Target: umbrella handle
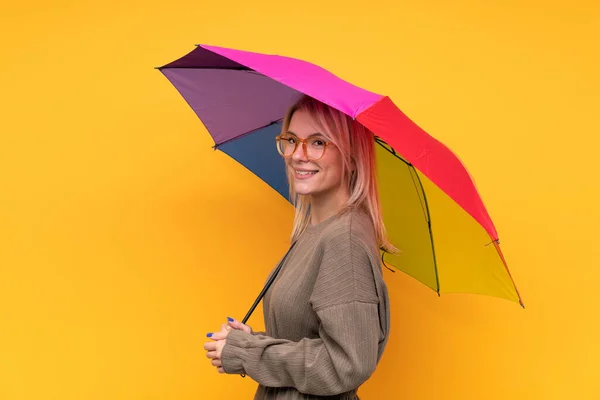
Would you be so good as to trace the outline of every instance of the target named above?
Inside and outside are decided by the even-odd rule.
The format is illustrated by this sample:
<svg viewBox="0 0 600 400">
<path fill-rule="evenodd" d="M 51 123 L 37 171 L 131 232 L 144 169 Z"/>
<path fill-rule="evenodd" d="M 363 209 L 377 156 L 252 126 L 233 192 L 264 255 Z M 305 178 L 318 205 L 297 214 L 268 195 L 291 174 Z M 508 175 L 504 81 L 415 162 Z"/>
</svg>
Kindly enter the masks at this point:
<svg viewBox="0 0 600 400">
<path fill-rule="evenodd" d="M 290 253 L 292 249 L 295 245 L 297 241 L 294 241 L 286 253 L 269 279 L 251 307 L 242 321 L 243 324 L 247 324 L 246 323 L 270 287 L 273 282 L 280 271 L 282 267 L 284 262 Z"/>
</svg>

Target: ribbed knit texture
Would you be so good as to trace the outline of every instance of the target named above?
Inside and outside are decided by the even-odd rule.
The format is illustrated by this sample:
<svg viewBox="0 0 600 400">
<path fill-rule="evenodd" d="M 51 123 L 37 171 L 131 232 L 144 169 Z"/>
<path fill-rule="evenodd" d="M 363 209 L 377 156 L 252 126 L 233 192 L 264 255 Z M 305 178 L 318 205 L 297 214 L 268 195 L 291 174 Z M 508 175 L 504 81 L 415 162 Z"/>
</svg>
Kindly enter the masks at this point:
<svg viewBox="0 0 600 400">
<path fill-rule="evenodd" d="M 229 374 L 246 374 L 260 384 L 254 400 L 271 399 L 299 400 L 310 399 L 358 399 L 357 388 L 370 377 L 381 357 L 389 335 L 389 306 L 387 289 L 382 277 L 379 254 L 372 225 L 366 213 L 353 210 L 309 227 L 299 239 L 263 300 L 266 332 L 250 334 L 235 330 L 230 333 L 222 353 L 223 368 Z"/>
</svg>

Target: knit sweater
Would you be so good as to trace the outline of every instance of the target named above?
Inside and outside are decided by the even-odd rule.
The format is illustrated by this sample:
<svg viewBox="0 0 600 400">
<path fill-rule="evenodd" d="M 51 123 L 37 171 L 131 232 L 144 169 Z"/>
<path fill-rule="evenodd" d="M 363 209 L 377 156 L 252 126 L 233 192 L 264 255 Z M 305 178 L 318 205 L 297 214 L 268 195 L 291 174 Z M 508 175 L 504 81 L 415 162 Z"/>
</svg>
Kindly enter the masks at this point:
<svg viewBox="0 0 600 400">
<path fill-rule="evenodd" d="M 249 334 L 239 330 L 230 331 L 222 353 L 223 370 L 229 374 L 246 374 L 259 383 L 254 399 L 302 400 L 307 399 L 358 399 L 357 390 L 373 373 L 381 357 L 389 335 L 389 305 L 387 289 L 382 276 L 379 254 L 372 223 L 364 212 L 351 210 L 315 225 L 310 225 L 300 237 L 284 263 L 281 270 L 263 299 L 263 304 L 266 332 Z"/>
</svg>

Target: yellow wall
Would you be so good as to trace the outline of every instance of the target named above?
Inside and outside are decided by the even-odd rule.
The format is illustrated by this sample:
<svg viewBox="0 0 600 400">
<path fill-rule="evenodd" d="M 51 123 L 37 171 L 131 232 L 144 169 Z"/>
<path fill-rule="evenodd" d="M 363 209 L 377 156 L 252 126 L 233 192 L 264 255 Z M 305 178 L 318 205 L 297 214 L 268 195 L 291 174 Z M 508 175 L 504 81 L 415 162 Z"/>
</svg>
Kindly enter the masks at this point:
<svg viewBox="0 0 600 400">
<path fill-rule="evenodd" d="M 237 1 L 119 1 L 9 2 L 0 6 L 1 47 L 0 55 L 0 400 L 250 399 L 255 383 L 237 376 L 218 376 L 203 356 L 204 335 L 230 316 L 242 317 L 261 286 L 265 275 L 285 249 L 291 207 L 225 155 L 214 151 L 203 126 L 165 78 L 153 68 L 171 61 L 202 43 L 291 55 L 317 62 L 352 82 L 390 96 L 405 112 L 459 155 L 469 168 L 498 228 L 505 253 L 527 308 L 502 300 L 468 295 L 438 296 L 404 275 L 385 273 L 392 294 L 393 336 L 379 370 L 362 391 L 364 399 L 600 399 L 598 292 L 600 273 L 597 228 L 600 221 L 598 172 L 599 10 L 598 2 L 482 1 L 364 2 L 329 1 L 256 3 Z M 261 327 L 260 312 L 251 321 Z"/>
</svg>

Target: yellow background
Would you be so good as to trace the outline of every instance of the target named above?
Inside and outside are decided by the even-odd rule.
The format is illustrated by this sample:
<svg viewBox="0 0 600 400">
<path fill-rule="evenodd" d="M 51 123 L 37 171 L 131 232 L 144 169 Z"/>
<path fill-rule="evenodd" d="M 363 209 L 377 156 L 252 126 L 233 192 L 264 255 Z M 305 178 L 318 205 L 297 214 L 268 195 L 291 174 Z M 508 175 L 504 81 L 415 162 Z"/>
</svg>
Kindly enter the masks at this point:
<svg viewBox="0 0 600 400">
<path fill-rule="evenodd" d="M 499 230 L 502 246 L 527 308 L 495 298 L 466 295 L 438 295 L 404 275 L 386 272 L 393 305 L 393 333 L 380 367 L 360 393 L 366 399 L 600 399 L 599 249 L 597 227 L 600 220 L 599 171 L 599 8 L 597 1 L 494 1 L 353 2 L 329 1 L 259 3 L 244 1 L 62 1 L 3 2 L 0 8 L 1 49 L 0 82 L 0 400 L 250 399 L 256 385 L 248 378 L 218 375 L 203 356 L 204 334 L 215 329 L 230 315 L 241 319 L 260 288 L 266 274 L 285 249 L 291 214 L 289 205 L 225 155 L 211 149 L 212 143 L 198 119 L 155 66 L 164 65 L 203 43 L 293 56 L 316 62 L 360 86 L 388 95 L 415 121 L 454 150 L 468 166 Z M 250 322 L 262 328 L 260 312 Z"/>
</svg>

